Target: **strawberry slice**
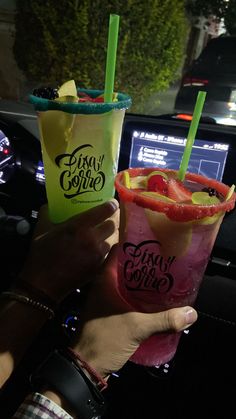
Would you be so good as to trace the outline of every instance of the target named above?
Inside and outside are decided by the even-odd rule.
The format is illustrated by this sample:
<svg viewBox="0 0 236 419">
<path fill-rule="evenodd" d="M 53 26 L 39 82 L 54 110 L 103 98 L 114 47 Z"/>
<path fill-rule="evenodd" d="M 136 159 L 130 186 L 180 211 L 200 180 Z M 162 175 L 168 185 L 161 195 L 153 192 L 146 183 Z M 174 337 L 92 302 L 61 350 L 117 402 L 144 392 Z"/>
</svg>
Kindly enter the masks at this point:
<svg viewBox="0 0 236 419">
<path fill-rule="evenodd" d="M 176 202 L 180 202 L 187 201 L 191 200 L 192 192 L 190 191 L 178 180 L 171 178 L 168 182 L 168 197 L 176 201 Z"/>
<path fill-rule="evenodd" d="M 168 178 L 166 174 L 159 171 L 155 171 L 153 172 L 147 176 L 147 190 L 153 192 L 158 192 L 164 195 L 167 195 L 168 189 Z"/>
</svg>

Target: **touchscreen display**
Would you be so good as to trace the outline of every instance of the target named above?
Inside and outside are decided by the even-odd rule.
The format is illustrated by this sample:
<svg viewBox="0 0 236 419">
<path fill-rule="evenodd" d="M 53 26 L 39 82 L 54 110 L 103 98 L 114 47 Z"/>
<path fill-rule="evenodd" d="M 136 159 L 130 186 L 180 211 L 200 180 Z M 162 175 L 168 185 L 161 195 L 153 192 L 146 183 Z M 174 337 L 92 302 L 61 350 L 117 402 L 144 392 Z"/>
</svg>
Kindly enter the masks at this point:
<svg viewBox="0 0 236 419">
<path fill-rule="evenodd" d="M 132 134 L 132 139 L 129 163 L 129 167 L 155 167 L 173 169 L 178 170 L 181 160 L 186 142 L 187 138 L 143 131 L 134 130 Z M 190 172 L 200 174 L 207 177 L 221 181 L 223 176 L 225 166 L 229 149 L 229 144 L 222 142 L 216 142 L 196 139 L 194 143 L 189 163 L 188 170 Z"/>
</svg>

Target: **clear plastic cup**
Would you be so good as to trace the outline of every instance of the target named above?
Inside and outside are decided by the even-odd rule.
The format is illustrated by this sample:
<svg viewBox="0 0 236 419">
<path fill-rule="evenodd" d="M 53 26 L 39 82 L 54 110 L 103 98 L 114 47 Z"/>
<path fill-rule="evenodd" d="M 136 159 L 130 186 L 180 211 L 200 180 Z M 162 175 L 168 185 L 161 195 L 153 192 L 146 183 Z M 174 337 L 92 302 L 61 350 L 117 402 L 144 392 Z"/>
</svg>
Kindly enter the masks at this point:
<svg viewBox="0 0 236 419">
<path fill-rule="evenodd" d="M 111 103 L 81 102 L 76 103 L 45 99 L 31 95 L 30 100 L 37 112 L 39 125 L 46 182 L 46 189 L 51 220 L 57 223 L 97 205 L 101 204 L 114 196 L 114 179 L 117 169 L 121 135 L 125 111 L 131 104 L 131 98 L 127 95 L 118 92 L 116 101 Z M 100 96 L 103 92 L 96 90 L 80 90 L 78 96 L 82 92 L 93 98 Z"/>
<path fill-rule="evenodd" d="M 118 282 L 119 292 L 127 302 L 137 310 L 143 312 L 157 312 L 176 307 L 194 304 L 219 229 L 225 213 L 233 208 L 235 203 L 235 194 L 227 201 L 225 200 L 229 187 L 221 183 L 196 174 L 186 174 L 186 185 L 190 190 L 198 191 L 205 187 L 210 187 L 216 189 L 222 198 L 222 202 L 214 205 L 196 205 L 187 203 L 169 202 L 142 193 L 142 189 L 129 189 L 125 186 L 124 172 L 119 172 L 116 177 L 115 184 L 119 197 L 121 208 L 120 235 L 118 266 Z M 170 333 L 157 334 L 152 336 L 142 344 L 132 357 L 130 361 L 147 366 L 159 366 L 171 360 L 176 352 L 181 333 Z M 128 169 L 130 178 L 140 176 L 145 176 L 158 169 L 154 168 L 142 169 Z M 161 169 L 162 172 L 175 172 Z"/>
</svg>

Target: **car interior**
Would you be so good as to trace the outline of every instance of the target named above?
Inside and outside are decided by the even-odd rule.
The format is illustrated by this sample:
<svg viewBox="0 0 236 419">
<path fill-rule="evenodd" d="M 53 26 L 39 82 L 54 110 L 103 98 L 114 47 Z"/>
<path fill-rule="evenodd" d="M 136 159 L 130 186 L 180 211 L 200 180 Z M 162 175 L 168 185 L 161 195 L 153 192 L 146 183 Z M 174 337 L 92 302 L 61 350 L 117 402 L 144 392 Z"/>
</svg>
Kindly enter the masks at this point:
<svg viewBox="0 0 236 419">
<path fill-rule="evenodd" d="M 228 419 L 235 416 L 235 408 L 236 338 L 236 312 L 235 308 L 236 294 L 236 208 L 225 215 L 206 270 L 195 305 L 198 312 L 198 320 L 190 329 L 183 332 L 176 354 L 171 362 L 158 368 L 140 366 L 129 361 L 122 369 L 110 377 L 108 389 L 104 392 L 107 401 L 107 409 L 103 419 L 137 419 L 153 417 L 163 419 L 212 418 Z M 1 292 L 8 288 L 20 271 L 26 257 L 40 207 L 46 202 L 45 181 L 37 123 L 35 115 L 20 117 L 16 119 L 0 113 L 0 212 Z M 156 116 L 148 116 L 126 113 L 122 132 L 118 171 L 130 167 L 164 167 L 174 169 L 178 168 L 188 131 L 190 122 L 184 115 L 172 114 Z M 46 325 L 2 391 L 0 417 L 5 419 L 11 416 L 29 390 L 29 375 L 44 356 L 62 340 L 66 342 L 79 326 L 79 312 L 83 304 L 84 294 L 74 291 L 63 303 L 57 317 Z M 189 171 L 198 173 L 200 169 L 203 174 L 221 181 L 230 186 L 235 183 L 236 171 L 234 160 L 236 153 L 236 127 L 216 124 L 211 120 L 203 117 L 200 122 L 189 165 Z"/>
</svg>

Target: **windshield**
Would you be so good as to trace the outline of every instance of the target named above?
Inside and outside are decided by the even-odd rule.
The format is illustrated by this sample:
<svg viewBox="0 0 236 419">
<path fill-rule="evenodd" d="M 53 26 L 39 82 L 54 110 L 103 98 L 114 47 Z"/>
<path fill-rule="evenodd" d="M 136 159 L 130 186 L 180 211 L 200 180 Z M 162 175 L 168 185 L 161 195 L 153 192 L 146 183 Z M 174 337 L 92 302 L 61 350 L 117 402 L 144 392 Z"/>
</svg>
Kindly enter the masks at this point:
<svg viewBox="0 0 236 419">
<path fill-rule="evenodd" d="M 28 96 L 34 89 L 43 86 L 57 87 L 67 80 L 74 79 L 78 87 L 90 89 L 104 89 L 105 69 L 109 13 L 117 13 L 120 17 L 120 21 L 115 78 L 115 91 L 126 93 L 132 97 L 132 106 L 129 110 L 130 113 L 159 116 L 159 115 L 192 114 L 199 89 L 207 92 L 203 115 L 207 122 L 228 125 L 236 125 L 236 44 L 235 27 L 236 5 L 234 0 L 225 0 L 204 2 L 200 0 L 160 0 L 156 1 L 124 0 L 89 0 L 81 2 L 77 0 L 50 0 L 46 2 L 13 0 L 0 0 L 0 112 L 26 115 L 34 112 L 28 101 Z"/>
</svg>

